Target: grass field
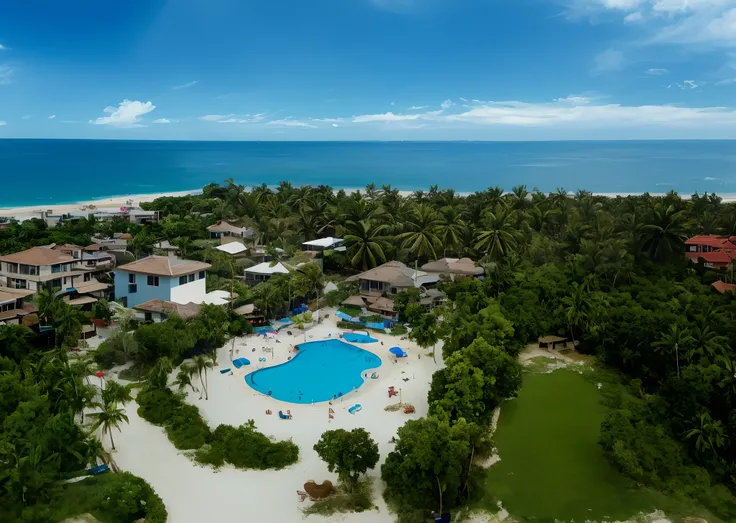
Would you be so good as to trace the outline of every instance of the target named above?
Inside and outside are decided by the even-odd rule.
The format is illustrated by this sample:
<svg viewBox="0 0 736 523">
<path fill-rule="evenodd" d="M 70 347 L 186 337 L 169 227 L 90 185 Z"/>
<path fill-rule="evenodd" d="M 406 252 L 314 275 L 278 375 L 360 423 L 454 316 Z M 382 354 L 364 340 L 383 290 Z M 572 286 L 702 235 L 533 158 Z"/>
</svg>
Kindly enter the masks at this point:
<svg viewBox="0 0 736 523">
<path fill-rule="evenodd" d="M 613 520 L 625 520 L 640 512 L 650 512 L 656 508 L 662 508 L 660 496 L 647 490 L 634 488 L 631 482 L 609 464 L 598 444 L 600 424 L 605 415 L 605 409 L 600 402 L 600 394 L 594 385 L 576 371 L 560 370 L 547 374 L 526 374 L 518 397 L 503 406 L 497 430 L 494 438 L 501 458 L 487 473 L 485 506 L 492 499 L 500 499 L 512 515 L 521 519 L 555 519 L 560 521 Z"/>
</svg>

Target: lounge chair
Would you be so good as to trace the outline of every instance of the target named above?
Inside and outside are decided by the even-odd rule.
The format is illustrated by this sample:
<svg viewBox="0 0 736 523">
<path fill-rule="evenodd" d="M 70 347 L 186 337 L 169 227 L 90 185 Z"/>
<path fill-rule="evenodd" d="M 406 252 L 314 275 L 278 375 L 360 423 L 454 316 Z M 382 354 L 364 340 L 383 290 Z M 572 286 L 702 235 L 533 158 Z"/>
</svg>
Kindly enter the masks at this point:
<svg viewBox="0 0 736 523">
<path fill-rule="evenodd" d="M 291 416 L 290 411 L 287 410 L 287 414 L 284 414 L 283 411 L 279 411 L 279 415 L 280 419 L 287 420 L 291 420 L 292 418 L 292 414 Z"/>
</svg>

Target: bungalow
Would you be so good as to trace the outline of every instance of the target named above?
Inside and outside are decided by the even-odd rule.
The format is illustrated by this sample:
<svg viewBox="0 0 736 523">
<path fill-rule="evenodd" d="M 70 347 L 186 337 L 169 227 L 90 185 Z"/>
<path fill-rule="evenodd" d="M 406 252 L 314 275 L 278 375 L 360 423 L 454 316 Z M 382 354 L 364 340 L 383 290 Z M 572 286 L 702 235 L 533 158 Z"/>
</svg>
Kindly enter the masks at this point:
<svg viewBox="0 0 736 523">
<path fill-rule="evenodd" d="M 21 324 L 21 318 L 26 315 L 36 310 L 32 306 L 24 304 L 24 298 L 32 295 L 34 291 L 9 289 L 5 288 L 0 288 L 0 324 L 17 325 Z"/>
<path fill-rule="evenodd" d="M 736 256 L 736 237 L 721 236 L 715 235 L 698 235 L 689 239 L 685 242 L 686 256 L 694 262 L 702 258 L 704 267 L 718 269 L 730 267 L 732 261 Z"/>
<path fill-rule="evenodd" d="M 114 272 L 115 278 L 115 297 L 127 307 L 133 307 L 157 298 L 163 301 L 170 301 L 183 304 L 204 302 L 207 296 L 205 279 L 207 271 L 212 265 L 202 262 L 175 258 L 167 256 L 151 256 L 120 266 Z"/>
<path fill-rule="evenodd" d="M 167 320 L 172 314 L 176 314 L 186 321 L 195 317 L 199 314 L 201 309 L 200 305 L 192 303 L 184 304 L 176 303 L 155 298 L 146 302 L 140 304 L 133 307 L 135 311 L 139 312 L 138 316 L 144 321 L 158 323 Z"/>
<path fill-rule="evenodd" d="M 210 233 L 210 240 L 220 240 L 224 237 L 251 238 L 255 236 L 255 232 L 252 228 L 234 226 L 226 221 L 222 220 L 208 227 L 207 229 Z"/>
<path fill-rule="evenodd" d="M 359 281 L 360 295 L 371 296 L 380 296 L 384 294 L 394 295 L 412 288 L 420 288 L 425 285 L 436 283 L 440 280 L 439 275 L 425 272 L 410 268 L 398 261 L 391 261 L 347 279 L 350 281 Z"/>
<path fill-rule="evenodd" d="M 291 272 L 283 263 L 279 262 L 274 263 L 268 262 L 264 262 L 257 265 L 245 269 L 245 280 L 248 285 L 256 285 L 261 282 L 268 281 L 274 274 L 287 274 Z"/>
<path fill-rule="evenodd" d="M 736 295 L 736 284 L 729 284 L 719 280 L 712 284 L 712 286 L 715 290 L 721 294 L 728 292 Z"/>
<path fill-rule="evenodd" d="M 469 258 L 443 258 L 425 264 L 420 268 L 425 272 L 433 274 L 442 274 L 447 275 L 453 280 L 457 277 L 481 277 L 484 273 L 484 269 L 478 266 Z"/>
<path fill-rule="evenodd" d="M 320 252 L 333 249 L 340 250 L 345 250 L 345 248 L 340 246 L 344 240 L 339 238 L 328 237 L 304 242 L 303 241 L 304 251 L 311 252 Z"/>
</svg>

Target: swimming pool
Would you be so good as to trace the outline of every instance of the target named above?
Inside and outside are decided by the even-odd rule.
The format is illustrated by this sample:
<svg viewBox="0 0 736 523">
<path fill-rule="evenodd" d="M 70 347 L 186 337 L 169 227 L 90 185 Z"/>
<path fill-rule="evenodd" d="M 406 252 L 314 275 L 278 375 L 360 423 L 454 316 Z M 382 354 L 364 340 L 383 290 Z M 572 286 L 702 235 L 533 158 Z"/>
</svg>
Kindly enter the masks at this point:
<svg viewBox="0 0 736 523">
<path fill-rule="evenodd" d="M 346 341 L 356 343 L 374 343 L 378 341 L 377 339 L 373 338 L 366 334 L 360 333 L 346 333 L 341 337 Z"/>
<path fill-rule="evenodd" d="M 339 340 L 332 339 L 305 343 L 298 346 L 299 351 L 290 361 L 276 366 L 255 371 L 245 376 L 245 380 L 248 385 L 262 394 L 269 394 L 274 398 L 282 401 L 305 404 L 327 401 L 346 394 L 359 387 L 364 383 L 363 374 L 367 370 L 381 367 L 381 359 L 374 354 Z"/>
</svg>

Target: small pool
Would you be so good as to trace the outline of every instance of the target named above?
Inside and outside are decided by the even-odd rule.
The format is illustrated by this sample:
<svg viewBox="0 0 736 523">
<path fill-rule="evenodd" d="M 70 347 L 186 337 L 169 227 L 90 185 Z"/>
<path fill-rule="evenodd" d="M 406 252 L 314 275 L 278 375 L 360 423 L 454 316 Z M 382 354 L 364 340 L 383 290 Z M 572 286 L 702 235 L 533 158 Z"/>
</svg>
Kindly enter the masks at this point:
<svg viewBox="0 0 736 523">
<path fill-rule="evenodd" d="M 293 403 L 308 404 L 314 402 L 323 402 L 347 394 L 364 383 L 363 373 L 381 366 L 381 359 L 372 353 L 339 340 L 332 339 L 305 343 L 297 346 L 300 350 L 290 361 L 276 366 L 255 371 L 245 376 L 246 383 L 254 389 L 263 394 L 269 394 L 276 399 Z"/>
<path fill-rule="evenodd" d="M 360 333 L 346 333 L 341 337 L 346 341 L 356 343 L 374 343 L 378 341 L 377 339 L 373 338 L 366 334 Z"/>
</svg>

